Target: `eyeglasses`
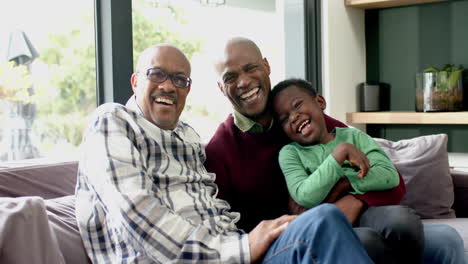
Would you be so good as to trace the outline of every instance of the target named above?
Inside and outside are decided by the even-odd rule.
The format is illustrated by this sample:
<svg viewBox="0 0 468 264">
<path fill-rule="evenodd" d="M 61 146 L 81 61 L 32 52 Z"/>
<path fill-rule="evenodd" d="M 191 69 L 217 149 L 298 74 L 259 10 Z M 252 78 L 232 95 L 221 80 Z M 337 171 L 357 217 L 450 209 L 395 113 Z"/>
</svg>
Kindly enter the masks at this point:
<svg viewBox="0 0 468 264">
<path fill-rule="evenodd" d="M 166 72 L 159 68 L 149 68 L 146 73 L 148 80 L 149 80 L 156 83 L 161 83 L 166 81 L 168 77 L 171 79 L 172 83 L 175 87 L 182 88 L 188 88 L 191 84 L 192 81 L 191 78 L 179 73 L 175 74 L 170 74 Z"/>
</svg>

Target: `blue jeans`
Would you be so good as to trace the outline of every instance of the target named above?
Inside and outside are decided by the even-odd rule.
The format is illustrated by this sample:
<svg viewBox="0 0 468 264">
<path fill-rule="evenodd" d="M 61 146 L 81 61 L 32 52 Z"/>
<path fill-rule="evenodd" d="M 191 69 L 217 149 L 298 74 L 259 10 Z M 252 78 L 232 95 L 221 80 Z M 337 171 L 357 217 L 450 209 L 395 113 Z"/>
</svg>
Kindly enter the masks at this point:
<svg viewBox="0 0 468 264">
<path fill-rule="evenodd" d="M 456 230 L 448 225 L 432 224 L 423 224 L 425 240 L 424 255 L 424 264 L 462 264 L 467 263 L 465 257 L 463 240 Z"/>
<path fill-rule="evenodd" d="M 418 264 L 423 263 L 423 254 L 425 243 L 423 226 L 419 217 L 414 210 L 408 207 L 399 205 L 394 205 L 390 206 L 382 206 L 370 207 L 362 213 L 358 226 L 354 229 L 367 251 L 372 260 L 377 264 Z"/>
<path fill-rule="evenodd" d="M 346 218 L 334 205 L 328 204 L 324 204 L 311 209 L 303 213 L 290 223 L 288 227 L 273 243 L 264 257 L 263 263 L 277 263 L 281 264 L 288 263 L 354 263 L 359 264 L 372 262 Z"/>
<path fill-rule="evenodd" d="M 433 264 L 461 264 L 465 263 L 465 258 L 463 241 L 457 231 L 449 226 L 445 225 L 423 225 L 420 220 L 413 210 L 405 206 L 381 206 L 377 207 L 370 207 L 362 215 L 359 223 L 360 227 L 354 229 L 366 249 L 368 254 L 375 263 L 382 264 L 412 264 L 416 263 Z"/>
</svg>

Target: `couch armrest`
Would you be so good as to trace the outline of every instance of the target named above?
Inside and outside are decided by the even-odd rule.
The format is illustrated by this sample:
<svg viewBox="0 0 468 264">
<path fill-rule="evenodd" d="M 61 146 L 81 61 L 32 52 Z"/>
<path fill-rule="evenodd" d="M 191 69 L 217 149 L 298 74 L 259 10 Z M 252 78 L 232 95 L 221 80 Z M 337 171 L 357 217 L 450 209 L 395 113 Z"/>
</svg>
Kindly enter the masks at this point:
<svg viewBox="0 0 468 264">
<path fill-rule="evenodd" d="M 4 168 L 0 169 L 0 197 L 38 196 L 47 199 L 55 198 L 74 194 L 74 191 L 76 182 L 78 162 L 76 161 L 70 161 L 66 162 L 57 162 L 45 164 L 30 164 L 23 166 L 16 166 L 8 168 Z"/>
<path fill-rule="evenodd" d="M 452 180 L 453 178 L 454 190 L 455 198 L 453 207 L 456 213 L 456 217 L 468 217 L 468 172 L 463 171 L 451 170 Z"/>
</svg>

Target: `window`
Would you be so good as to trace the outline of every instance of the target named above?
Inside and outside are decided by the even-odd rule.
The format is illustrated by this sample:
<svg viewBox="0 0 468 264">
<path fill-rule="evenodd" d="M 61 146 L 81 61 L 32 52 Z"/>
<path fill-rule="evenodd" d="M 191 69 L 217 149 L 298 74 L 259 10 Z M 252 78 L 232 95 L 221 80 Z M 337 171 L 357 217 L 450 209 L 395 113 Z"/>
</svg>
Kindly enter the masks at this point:
<svg viewBox="0 0 468 264">
<path fill-rule="evenodd" d="M 96 87 L 93 0 L 70 1 L 52 0 L 35 1 L 31 0 L 0 1 L 0 64 L 0 144 L 0 162 L 34 158 L 75 159 L 89 115 L 96 107 Z"/>
<path fill-rule="evenodd" d="M 78 149 L 89 115 L 96 108 L 96 73 L 94 4 L 102 2 L 95 0 L 70 1 L 50 0 L 38 1 L 26 0 L 0 2 L 0 125 L 0 167 L 3 162 L 33 158 L 76 159 Z M 218 89 L 211 59 L 227 38 L 235 36 L 244 36 L 254 40 L 268 59 L 272 69 L 271 79 L 273 84 L 285 78 L 285 70 L 304 64 L 301 56 L 294 56 L 295 52 L 302 55 L 303 45 L 300 39 L 284 34 L 284 30 L 303 32 L 303 26 L 294 19 L 302 9 L 303 2 L 298 0 L 241 0 L 231 1 L 215 0 L 123 0 L 125 5 L 106 5 L 104 9 L 105 17 L 98 11 L 99 25 L 109 25 L 111 17 L 108 8 L 117 9 L 120 17 L 129 15 L 126 7 L 131 1 L 133 25 L 133 60 L 148 45 L 163 42 L 171 43 L 180 47 L 191 58 L 193 86 L 182 118 L 194 126 L 205 142 L 209 140 L 217 127 L 231 111 L 230 104 Z M 120 85 L 99 89 L 100 102 L 111 101 L 125 102 L 131 92 L 130 85 L 120 72 L 122 64 L 132 60 L 125 55 L 119 57 L 119 66 L 114 73 Z M 106 50 L 123 47 L 128 35 L 122 34 L 122 28 L 112 29 L 112 39 L 107 36 L 101 49 Z M 20 50 L 26 46 L 34 47 L 28 56 L 13 56 L 10 50 Z M 11 44 L 11 39 L 23 39 L 22 44 Z M 102 65 L 109 65 L 108 60 L 99 60 Z M 303 76 L 295 71 L 288 76 Z M 108 33 L 109 28 L 103 28 Z"/>
<path fill-rule="evenodd" d="M 182 118 L 195 128 L 205 143 L 209 140 L 220 123 L 224 121 L 231 110 L 230 104 L 217 87 L 216 80 L 211 58 L 217 55 L 225 40 L 232 37 L 241 36 L 249 38 L 256 42 L 269 62 L 272 70 L 271 78 L 273 84 L 284 78 L 284 58 L 283 1 L 265 0 L 252 1 L 248 0 L 230 1 L 196 0 L 133 0 L 133 33 L 134 65 L 136 65 L 136 60 L 143 49 L 153 44 L 162 43 L 169 43 L 178 46 L 189 58 L 191 62 L 193 83 Z"/>
</svg>

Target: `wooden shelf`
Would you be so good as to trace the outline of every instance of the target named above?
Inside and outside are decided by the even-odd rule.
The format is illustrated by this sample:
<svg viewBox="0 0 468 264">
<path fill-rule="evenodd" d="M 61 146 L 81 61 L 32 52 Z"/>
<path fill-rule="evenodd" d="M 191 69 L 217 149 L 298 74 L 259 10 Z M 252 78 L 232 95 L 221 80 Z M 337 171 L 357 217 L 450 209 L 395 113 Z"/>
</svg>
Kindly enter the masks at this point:
<svg viewBox="0 0 468 264">
<path fill-rule="evenodd" d="M 372 9 L 383 8 L 400 6 L 411 5 L 429 3 L 446 1 L 448 0 L 345 0 L 345 5 L 348 6 L 355 7 L 363 9 Z"/>
<path fill-rule="evenodd" d="M 406 111 L 404 112 L 392 111 L 390 112 L 350 112 L 346 114 L 347 123 L 354 124 L 468 124 L 468 111 L 458 112 L 414 112 Z"/>
</svg>

